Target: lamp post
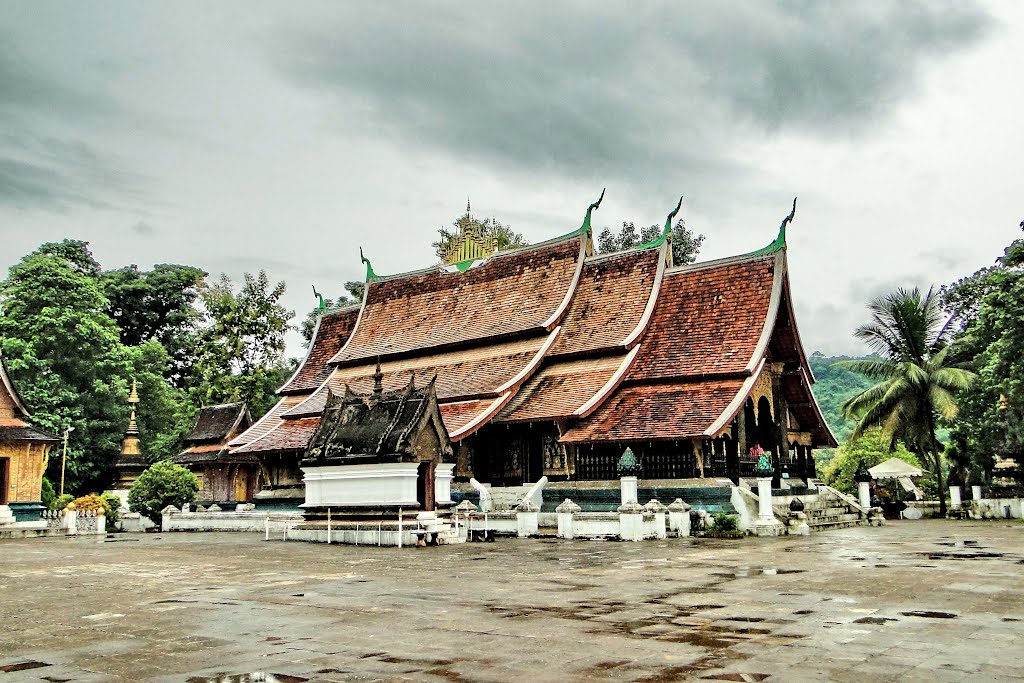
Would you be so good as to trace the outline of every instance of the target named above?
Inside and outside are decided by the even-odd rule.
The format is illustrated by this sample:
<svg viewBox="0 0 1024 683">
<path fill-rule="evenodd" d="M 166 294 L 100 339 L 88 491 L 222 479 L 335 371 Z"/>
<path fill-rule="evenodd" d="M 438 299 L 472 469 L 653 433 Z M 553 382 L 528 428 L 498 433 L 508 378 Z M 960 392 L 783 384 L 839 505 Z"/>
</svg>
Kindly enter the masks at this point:
<svg viewBox="0 0 1024 683">
<path fill-rule="evenodd" d="M 63 451 L 61 465 L 60 489 L 59 496 L 64 496 L 64 489 L 65 471 L 69 434 L 76 429 L 72 426 L 68 426 L 64 431 L 63 438 Z"/>
</svg>

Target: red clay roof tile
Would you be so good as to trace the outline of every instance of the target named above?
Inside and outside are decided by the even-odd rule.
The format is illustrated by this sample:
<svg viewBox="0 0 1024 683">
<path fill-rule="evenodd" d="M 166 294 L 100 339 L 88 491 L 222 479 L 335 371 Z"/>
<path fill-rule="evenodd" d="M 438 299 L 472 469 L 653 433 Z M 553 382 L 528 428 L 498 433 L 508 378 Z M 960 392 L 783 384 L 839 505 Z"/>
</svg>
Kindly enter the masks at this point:
<svg viewBox="0 0 1024 683">
<path fill-rule="evenodd" d="M 332 369 L 328 362 L 342 347 L 350 335 L 358 317 L 360 308 L 355 307 L 326 313 L 321 318 L 309 351 L 301 366 L 290 380 L 279 390 L 279 394 L 290 394 L 313 390 L 319 387 L 329 375 Z"/>
<path fill-rule="evenodd" d="M 528 381 L 499 414 L 494 422 L 507 422 L 552 419 L 570 416 L 602 389 L 620 366 L 625 354 L 596 359 L 586 359 L 555 363 L 544 368 Z"/>
</svg>

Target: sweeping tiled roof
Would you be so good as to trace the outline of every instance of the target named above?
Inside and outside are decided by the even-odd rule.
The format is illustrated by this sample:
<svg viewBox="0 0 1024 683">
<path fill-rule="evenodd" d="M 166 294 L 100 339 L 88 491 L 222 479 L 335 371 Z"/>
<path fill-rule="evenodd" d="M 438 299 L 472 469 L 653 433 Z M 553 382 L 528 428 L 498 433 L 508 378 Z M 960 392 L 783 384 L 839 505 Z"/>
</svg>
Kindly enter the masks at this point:
<svg viewBox="0 0 1024 683">
<path fill-rule="evenodd" d="M 294 376 L 279 390 L 279 394 L 291 394 L 311 391 L 317 389 L 330 374 L 333 368 L 327 363 L 340 349 L 348 338 L 359 316 L 360 307 L 356 306 L 324 313 L 319 320 L 313 336 L 308 354 Z"/>
<path fill-rule="evenodd" d="M 689 384 L 673 383 L 658 385 L 637 385 L 621 387 L 600 409 L 568 430 L 560 439 L 565 442 L 606 441 L 637 441 L 694 438 L 703 436 L 705 432 L 726 409 L 740 390 L 744 381 L 737 379 L 703 381 Z"/>
<path fill-rule="evenodd" d="M 33 428 L 26 423 L 22 423 L 18 426 L 0 424 L 0 441 L 25 441 L 56 442 L 60 440 L 57 437 L 44 433 Z"/>
<path fill-rule="evenodd" d="M 589 259 L 584 266 L 580 279 L 561 325 L 562 333 L 550 352 L 551 356 L 584 352 L 621 345 L 640 323 L 651 295 L 659 264 L 664 262 L 664 254 L 662 249 L 647 249 L 640 251 L 631 251 Z"/>
<path fill-rule="evenodd" d="M 262 436 L 251 441 L 242 447 L 232 450 L 233 455 L 252 453 L 286 451 L 304 451 L 308 445 L 320 422 L 320 417 L 289 420 L 282 420 L 278 425 Z"/>
<path fill-rule="evenodd" d="M 233 448 L 255 441 L 280 424 L 281 420 L 281 415 L 300 403 L 307 398 L 309 394 L 296 394 L 282 397 L 276 405 L 244 432 L 231 440 L 228 445 Z"/>
<path fill-rule="evenodd" d="M 622 363 L 625 353 L 598 359 L 587 359 L 555 363 L 543 369 L 527 382 L 495 419 L 496 423 L 560 418 L 570 416 L 601 390 L 605 386 Z"/>
<path fill-rule="evenodd" d="M 439 269 L 370 281 L 362 313 L 350 339 L 331 362 L 345 364 L 391 357 L 434 348 L 491 340 L 532 331 L 539 333 L 556 323 L 582 266 L 584 238 L 575 234 L 571 238 L 494 256 L 485 264 L 462 273 L 447 273 Z"/>
<path fill-rule="evenodd" d="M 251 423 L 245 403 L 228 403 L 202 407 L 192 431 L 185 437 L 184 442 L 188 444 L 203 442 L 218 442 L 226 439 L 239 429 L 246 429 Z"/>
<path fill-rule="evenodd" d="M 530 365 L 548 338 L 534 338 L 413 358 L 399 359 L 381 363 L 384 390 L 396 390 L 408 384 L 411 374 L 426 379 L 436 376 L 436 392 L 440 401 L 499 395 L 503 386 L 512 381 Z M 300 405 L 285 413 L 284 417 L 315 416 L 323 410 L 328 392 L 341 394 L 346 386 L 356 392 L 366 392 L 373 388 L 375 364 L 338 368 L 321 388 Z"/>
<path fill-rule="evenodd" d="M 7 372 L 2 357 L 0 357 L 0 441 L 22 441 L 55 442 L 60 440 L 56 437 L 36 429 L 27 421 L 30 416 L 24 404 L 20 398 Z"/>
<path fill-rule="evenodd" d="M 649 380 L 683 376 L 743 372 L 749 366 L 764 330 L 772 298 L 776 255 L 746 259 L 732 259 L 669 270 L 665 275 L 651 321 L 644 336 L 644 348 L 627 379 Z"/>
</svg>

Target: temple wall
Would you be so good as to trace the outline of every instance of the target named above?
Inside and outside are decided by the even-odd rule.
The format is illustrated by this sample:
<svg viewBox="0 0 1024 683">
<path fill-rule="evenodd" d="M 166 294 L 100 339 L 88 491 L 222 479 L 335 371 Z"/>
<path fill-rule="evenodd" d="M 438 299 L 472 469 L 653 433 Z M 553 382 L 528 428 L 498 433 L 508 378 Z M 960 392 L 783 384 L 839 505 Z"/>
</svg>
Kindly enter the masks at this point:
<svg viewBox="0 0 1024 683">
<path fill-rule="evenodd" d="M 9 442 L 0 442 L 0 458 L 5 459 L 7 467 L 5 498 L 7 503 L 18 502 L 37 502 L 41 500 L 41 483 L 46 466 L 50 445 L 32 441 L 13 441 Z"/>
</svg>

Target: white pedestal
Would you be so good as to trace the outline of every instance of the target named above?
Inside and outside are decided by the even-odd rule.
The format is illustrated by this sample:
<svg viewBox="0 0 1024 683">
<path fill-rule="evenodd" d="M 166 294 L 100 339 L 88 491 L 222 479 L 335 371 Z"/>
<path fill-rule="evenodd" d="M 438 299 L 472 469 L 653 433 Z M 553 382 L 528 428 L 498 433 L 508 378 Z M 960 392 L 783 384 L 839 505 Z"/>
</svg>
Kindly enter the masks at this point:
<svg viewBox="0 0 1024 683">
<path fill-rule="evenodd" d="M 455 504 L 451 499 L 451 483 L 454 477 L 453 472 L 455 465 L 454 463 L 441 463 L 436 466 L 435 471 L 435 504 L 438 506 L 447 507 Z"/>
<path fill-rule="evenodd" d="M 539 527 L 539 512 L 535 511 L 523 511 L 521 510 L 516 512 L 517 532 L 517 536 L 521 538 L 526 537 L 534 536 L 538 533 Z"/>
<path fill-rule="evenodd" d="M 559 538 L 568 539 L 574 539 L 573 517 L 573 513 L 557 513 L 557 522 L 558 530 L 557 534 Z"/>
<path fill-rule="evenodd" d="M 870 494 L 870 482 L 858 482 L 858 491 L 860 504 L 863 508 L 868 509 L 871 507 Z"/>
<path fill-rule="evenodd" d="M 620 513 L 619 517 L 620 525 L 620 538 L 624 541 L 639 541 L 643 539 L 643 515 L 641 511 L 634 513 Z"/>
<path fill-rule="evenodd" d="M 775 517 L 772 505 L 771 477 L 758 477 L 758 518 L 751 529 L 757 536 L 773 536 L 785 534 L 785 526 Z"/>
<path fill-rule="evenodd" d="M 960 486 L 949 486 L 950 504 L 952 509 L 959 509 L 962 505 L 961 490 Z"/>
<path fill-rule="evenodd" d="M 620 491 L 621 497 L 620 504 L 624 505 L 630 502 L 638 502 L 638 478 L 633 476 L 620 477 Z"/>
<path fill-rule="evenodd" d="M 973 500 L 977 501 L 982 499 L 982 486 L 972 486 L 972 496 Z"/>
<path fill-rule="evenodd" d="M 415 507 L 417 503 L 418 462 L 354 465 L 304 466 L 305 502 L 301 507 L 327 507 L 338 508 L 376 506 L 381 505 Z"/>
<path fill-rule="evenodd" d="M 12 511 L 8 505 L 0 505 L 0 526 L 11 526 L 16 523 L 16 519 Z"/>
</svg>

